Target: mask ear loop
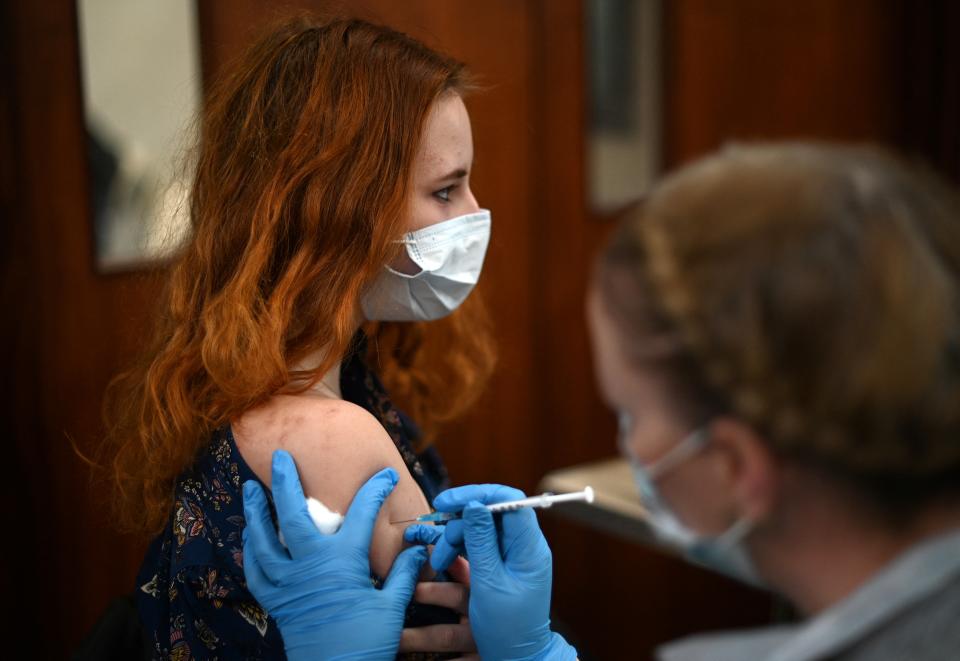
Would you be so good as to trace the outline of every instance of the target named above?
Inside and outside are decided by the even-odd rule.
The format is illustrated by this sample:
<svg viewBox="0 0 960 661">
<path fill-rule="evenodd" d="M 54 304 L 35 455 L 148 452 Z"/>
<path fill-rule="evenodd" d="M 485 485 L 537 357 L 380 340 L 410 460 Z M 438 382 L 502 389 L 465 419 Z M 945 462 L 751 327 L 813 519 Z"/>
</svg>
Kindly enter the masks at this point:
<svg viewBox="0 0 960 661">
<path fill-rule="evenodd" d="M 662 457 L 656 461 L 646 464 L 638 459 L 634 454 L 628 443 L 628 437 L 632 423 L 632 416 L 622 411 L 618 416 L 618 431 L 617 440 L 619 451 L 633 463 L 643 468 L 652 479 L 665 473 L 694 455 L 704 447 L 709 439 L 706 428 L 704 427 L 699 428 L 688 435 Z"/>
<path fill-rule="evenodd" d="M 619 417 L 620 429 L 618 436 L 618 444 L 621 451 L 631 463 L 645 472 L 651 482 L 696 454 L 708 443 L 709 437 L 706 426 L 699 428 L 686 437 L 660 459 L 645 467 L 634 455 L 626 440 L 631 422 L 629 414 L 621 413 Z M 730 527 L 714 539 L 714 544 L 720 548 L 732 548 L 749 535 L 755 527 L 756 521 L 741 515 Z M 763 585 L 757 581 L 751 581 L 758 585 Z"/>
<path fill-rule="evenodd" d="M 652 464 L 648 468 L 648 473 L 653 480 L 662 475 L 693 456 L 705 446 L 709 440 L 709 436 L 705 427 L 701 427 L 689 435 L 663 457 Z M 740 515 L 730 527 L 716 538 L 716 543 L 723 546 L 732 546 L 747 536 L 755 526 L 755 521 L 747 517 Z"/>
<path fill-rule="evenodd" d="M 411 238 L 412 234 L 408 232 L 400 239 L 391 240 L 391 244 L 400 244 L 405 246 L 404 251 L 409 259 L 414 263 L 419 270 L 416 274 L 409 274 L 403 273 L 394 269 L 390 266 L 386 264 L 386 268 L 395 275 L 399 276 L 405 279 L 415 279 L 427 270 L 421 264 L 418 258 L 420 254 L 414 255 L 415 250 L 411 250 L 410 246 L 417 246 L 418 242 L 415 239 Z"/>
<path fill-rule="evenodd" d="M 655 479 L 692 457 L 705 447 L 709 439 L 706 428 L 701 427 L 691 433 L 662 457 L 646 467 L 651 479 Z"/>
<path fill-rule="evenodd" d="M 716 539 L 716 543 L 723 547 L 729 547 L 734 545 L 741 541 L 751 532 L 755 525 L 754 521 L 744 516 L 740 516 L 731 526 Z"/>
</svg>

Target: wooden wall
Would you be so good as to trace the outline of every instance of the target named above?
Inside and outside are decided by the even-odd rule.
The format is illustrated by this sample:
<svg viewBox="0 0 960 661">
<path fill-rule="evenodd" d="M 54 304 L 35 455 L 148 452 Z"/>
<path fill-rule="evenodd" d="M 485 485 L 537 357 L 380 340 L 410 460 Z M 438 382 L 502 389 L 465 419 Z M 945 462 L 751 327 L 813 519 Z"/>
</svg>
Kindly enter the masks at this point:
<svg viewBox="0 0 960 661">
<path fill-rule="evenodd" d="M 3 565 L 9 584 L 3 600 L 4 629 L 9 632 L 11 650 L 25 650 L 30 658 L 66 658 L 112 596 L 128 591 L 140 555 L 139 543 L 120 538 L 112 531 L 102 488 L 91 485 L 91 475 L 72 449 L 70 438 L 88 450 L 100 432 L 100 398 L 110 376 L 129 358 L 137 345 L 141 323 L 154 291 L 143 275 L 103 276 L 94 271 L 92 222 L 88 202 L 86 147 L 83 129 L 74 3 L 60 1 L 47 3 L 13 2 L 4 3 L 4 96 L 11 136 L 2 157 L 13 178 L 12 213 L 3 217 L 3 371 L 3 439 L 7 452 L 4 499 L 10 514 L 5 531 Z"/>
<path fill-rule="evenodd" d="M 144 542 L 118 536 L 111 528 L 101 485 L 93 484 L 67 438 L 90 450 L 99 436 L 99 403 L 107 379 L 133 356 L 158 286 L 150 274 L 96 274 L 88 199 L 74 2 L 5 0 L 0 16 L 0 196 L 3 305 L 3 439 L 9 452 L 3 495 L 10 511 L 2 558 L 5 624 L 34 646 L 36 658 L 62 658 L 74 648 L 112 596 L 130 591 Z M 467 62 L 489 87 L 469 101 L 477 149 L 474 182 L 477 199 L 494 210 L 494 236 L 483 284 L 497 323 L 502 362 L 494 383 L 474 412 L 448 430 L 440 445 L 456 482 L 504 481 L 528 490 L 550 469 L 612 455 L 614 425 L 595 395 L 581 308 L 591 257 L 611 221 L 590 216 L 584 203 L 582 22 L 580 0 L 360 0 L 339 5 L 349 11 L 397 27 Z M 928 156 L 957 176 L 957 53 L 942 22 L 957 15 L 948 3 L 931 1 L 919 16 L 906 1 L 812 0 L 805 2 L 673 0 L 664 3 L 664 153 L 667 164 L 680 164 L 730 139 L 810 137 L 885 141 Z M 676 561 L 547 516 L 543 521 L 556 553 L 556 618 L 598 658 L 644 658 L 655 643 L 704 628 L 763 622 L 769 616 L 770 600 Z M 204 78 L 209 81 L 277 11 L 279 4 L 253 0 L 199 0 Z M 321 10 L 331 3 L 304 0 L 288 6 Z"/>
<path fill-rule="evenodd" d="M 811 0 L 804 2 L 668 0 L 665 31 L 668 41 L 666 75 L 667 154 L 670 164 L 680 163 L 731 140 L 793 138 L 880 142 L 930 162 L 955 180 L 960 181 L 960 48 L 954 35 L 960 22 L 960 5 L 950 0 L 927 0 L 915 3 L 908 0 Z"/>
</svg>

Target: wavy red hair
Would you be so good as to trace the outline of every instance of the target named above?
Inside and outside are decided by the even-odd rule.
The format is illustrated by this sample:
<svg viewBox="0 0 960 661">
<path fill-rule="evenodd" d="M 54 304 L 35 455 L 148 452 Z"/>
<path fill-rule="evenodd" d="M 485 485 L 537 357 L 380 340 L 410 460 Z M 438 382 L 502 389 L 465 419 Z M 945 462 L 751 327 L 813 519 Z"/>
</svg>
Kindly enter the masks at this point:
<svg viewBox="0 0 960 661">
<path fill-rule="evenodd" d="M 280 392 L 290 391 L 295 375 L 314 383 L 348 352 L 357 321 L 358 301 L 371 282 L 398 253 L 395 241 L 405 232 L 411 169 L 430 104 L 445 92 L 465 93 L 470 88 L 462 65 L 397 32 L 358 20 L 340 19 L 324 22 L 302 17 L 281 24 L 248 50 L 206 97 L 190 205 L 192 234 L 171 269 L 152 347 L 139 365 L 115 378 L 108 390 L 105 408 L 108 436 L 105 448 L 116 488 L 119 524 L 126 529 L 155 532 L 168 518 L 175 481 L 205 446 L 212 431 Z M 475 295 L 452 317 L 429 324 L 377 324 L 374 328 L 377 365 L 430 435 L 438 422 L 454 417 L 475 399 L 493 368 L 494 352 L 482 303 Z M 306 374 L 292 372 L 290 367 L 319 350 L 326 358 Z"/>
</svg>

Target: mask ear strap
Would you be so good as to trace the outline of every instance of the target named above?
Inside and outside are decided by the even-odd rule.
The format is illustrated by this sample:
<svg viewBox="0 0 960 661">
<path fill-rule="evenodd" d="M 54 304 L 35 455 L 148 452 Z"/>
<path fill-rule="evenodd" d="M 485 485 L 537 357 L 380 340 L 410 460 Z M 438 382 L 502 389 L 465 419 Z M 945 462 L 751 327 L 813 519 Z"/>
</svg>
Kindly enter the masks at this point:
<svg viewBox="0 0 960 661">
<path fill-rule="evenodd" d="M 717 544 L 724 546 L 731 546 L 736 544 L 746 537 L 752 530 L 755 522 L 747 517 L 742 516 L 717 538 Z"/>
<path fill-rule="evenodd" d="M 648 473 L 652 479 L 659 477 L 696 454 L 707 444 L 709 438 L 706 428 L 701 427 L 690 434 L 658 460 L 647 466 Z"/>
</svg>

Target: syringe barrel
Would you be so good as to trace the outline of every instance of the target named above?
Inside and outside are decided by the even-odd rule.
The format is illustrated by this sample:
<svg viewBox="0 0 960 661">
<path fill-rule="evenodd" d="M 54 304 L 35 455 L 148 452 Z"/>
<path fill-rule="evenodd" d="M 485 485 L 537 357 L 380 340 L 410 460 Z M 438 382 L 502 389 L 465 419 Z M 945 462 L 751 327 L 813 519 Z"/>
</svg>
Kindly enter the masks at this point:
<svg viewBox="0 0 960 661">
<path fill-rule="evenodd" d="M 537 496 L 518 500 L 493 504 L 486 506 L 489 511 L 494 512 L 501 512 L 512 511 L 526 507 L 543 507 L 542 496 Z M 549 502 L 545 503 L 548 507 Z"/>
<path fill-rule="evenodd" d="M 540 495 L 509 502 L 499 503 L 486 506 L 489 511 L 494 512 L 500 512 L 511 511 L 525 507 L 542 508 L 548 508 L 553 504 L 559 502 L 583 501 L 588 499 L 585 492 L 576 492 L 556 495 L 548 492 Z"/>
</svg>

